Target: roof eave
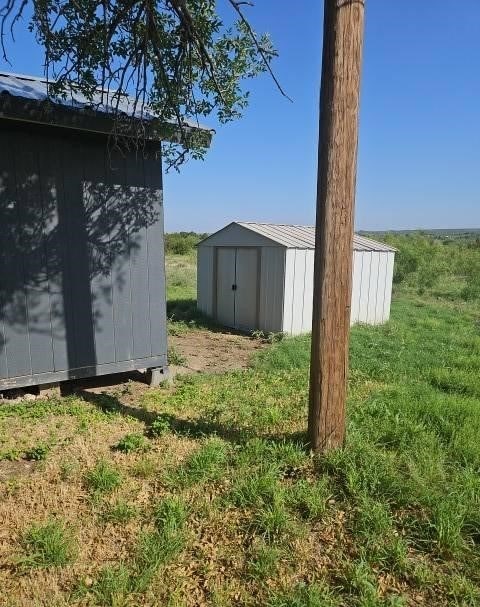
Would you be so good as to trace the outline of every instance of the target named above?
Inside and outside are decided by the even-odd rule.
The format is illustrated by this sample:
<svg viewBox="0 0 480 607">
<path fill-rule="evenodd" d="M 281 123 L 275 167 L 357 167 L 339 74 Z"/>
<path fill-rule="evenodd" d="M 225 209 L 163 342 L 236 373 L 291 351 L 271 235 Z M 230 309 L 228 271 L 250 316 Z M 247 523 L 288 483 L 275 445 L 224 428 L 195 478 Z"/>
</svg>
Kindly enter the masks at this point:
<svg viewBox="0 0 480 607">
<path fill-rule="evenodd" d="M 0 93 L 0 118 L 16 121 L 70 129 L 108 135 L 114 134 L 120 137 L 143 139 L 153 142 L 168 141 L 182 145 L 189 144 L 189 138 L 201 141 L 202 146 L 208 148 L 211 142 L 214 131 L 185 124 L 183 132 L 179 133 L 178 127 L 155 118 L 146 120 L 129 116 L 123 114 L 114 115 L 88 108 L 71 108 L 55 103 L 50 100 L 38 100 L 15 96 L 8 93 Z"/>
</svg>

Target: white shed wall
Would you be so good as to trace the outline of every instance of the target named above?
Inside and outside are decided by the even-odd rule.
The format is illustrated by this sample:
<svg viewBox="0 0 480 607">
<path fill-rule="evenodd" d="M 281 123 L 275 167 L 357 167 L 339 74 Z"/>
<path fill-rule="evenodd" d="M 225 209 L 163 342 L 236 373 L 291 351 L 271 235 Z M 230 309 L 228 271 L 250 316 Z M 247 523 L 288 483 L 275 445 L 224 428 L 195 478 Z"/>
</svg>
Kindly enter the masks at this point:
<svg viewBox="0 0 480 607">
<path fill-rule="evenodd" d="M 355 251 L 354 255 L 351 324 L 359 323 L 378 324 L 385 322 L 389 319 L 390 312 L 394 259 L 394 252 L 369 252 Z"/>
<path fill-rule="evenodd" d="M 200 246 L 197 250 L 197 306 L 200 311 L 206 315 L 213 316 L 213 305 L 215 289 L 214 288 L 214 280 L 215 276 L 214 267 L 214 247 Z"/>
<path fill-rule="evenodd" d="M 313 300 L 313 273 L 314 251 L 310 249 L 286 249 L 285 278 L 285 295 L 283 305 L 283 322 L 282 331 L 293 335 L 311 331 Z"/>
<path fill-rule="evenodd" d="M 351 324 L 359 323 L 378 324 L 388 321 L 390 313 L 391 295 L 393 272 L 394 252 L 370 252 L 354 251 L 353 260 L 353 276 L 351 310 Z M 313 282 L 314 250 L 288 249 L 286 253 L 285 274 L 285 289 L 282 331 L 294 335 L 311 331 L 313 300 Z"/>
<path fill-rule="evenodd" d="M 284 286 L 284 280 L 286 252 L 283 247 L 262 247 L 260 250 L 261 258 L 259 306 L 259 329 L 267 333 L 272 332 L 282 332 L 283 314 Z"/>
</svg>

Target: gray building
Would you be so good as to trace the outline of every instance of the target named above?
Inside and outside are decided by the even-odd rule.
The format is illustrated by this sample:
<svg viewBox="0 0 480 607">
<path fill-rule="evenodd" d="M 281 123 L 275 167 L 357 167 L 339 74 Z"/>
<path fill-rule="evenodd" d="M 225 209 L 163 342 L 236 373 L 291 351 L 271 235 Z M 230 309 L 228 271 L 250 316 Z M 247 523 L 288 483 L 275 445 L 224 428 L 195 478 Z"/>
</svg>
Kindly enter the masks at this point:
<svg viewBox="0 0 480 607">
<path fill-rule="evenodd" d="M 150 374 L 151 382 L 158 381 L 167 365 L 167 344 L 161 159 L 159 127 L 154 116 L 146 111 L 127 121 L 123 141 L 135 136 L 135 127 L 147 128 L 147 139 L 143 148 L 115 150 L 108 140 L 113 124 L 112 112 L 126 116 L 132 113 L 131 100 L 108 101 L 108 92 L 99 93 L 99 101 L 93 109 L 79 93 L 53 103 L 47 99 L 47 83 L 41 79 L 0 73 L 0 390 L 139 369 L 157 370 Z"/>
<path fill-rule="evenodd" d="M 200 242 L 198 247 L 197 295 L 198 309 L 223 325 L 248 331 L 259 329 L 265 332 L 283 332 L 291 334 L 298 334 L 311 331 L 313 295 L 313 280 L 315 237 L 315 227 L 242 222 L 233 222 Z M 353 244 L 353 280 L 351 310 L 351 323 L 381 324 L 389 320 L 395 249 L 385 244 L 355 234 Z"/>
</svg>

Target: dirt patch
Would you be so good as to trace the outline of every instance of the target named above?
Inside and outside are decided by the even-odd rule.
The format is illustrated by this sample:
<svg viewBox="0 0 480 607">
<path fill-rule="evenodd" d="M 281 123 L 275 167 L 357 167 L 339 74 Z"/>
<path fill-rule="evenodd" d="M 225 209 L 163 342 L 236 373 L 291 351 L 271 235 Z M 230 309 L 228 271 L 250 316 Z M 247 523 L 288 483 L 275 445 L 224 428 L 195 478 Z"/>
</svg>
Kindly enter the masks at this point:
<svg viewBox="0 0 480 607">
<path fill-rule="evenodd" d="M 169 346 L 174 348 L 177 353 L 186 361 L 180 365 L 171 365 L 173 373 L 178 372 L 182 373 L 189 372 L 207 372 L 218 373 L 231 370 L 245 368 L 249 366 L 253 354 L 266 346 L 265 342 L 243 335 L 202 330 L 192 330 L 183 334 L 169 337 Z"/>
<path fill-rule="evenodd" d="M 16 477 L 28 475 L 34 472 L 35 468 L 38 466 L 38 462 L 22 460 L 18 461 L 14 461 L 2 460 L 0 463 L 0 482 L 10 480 Z"/>
</svg>

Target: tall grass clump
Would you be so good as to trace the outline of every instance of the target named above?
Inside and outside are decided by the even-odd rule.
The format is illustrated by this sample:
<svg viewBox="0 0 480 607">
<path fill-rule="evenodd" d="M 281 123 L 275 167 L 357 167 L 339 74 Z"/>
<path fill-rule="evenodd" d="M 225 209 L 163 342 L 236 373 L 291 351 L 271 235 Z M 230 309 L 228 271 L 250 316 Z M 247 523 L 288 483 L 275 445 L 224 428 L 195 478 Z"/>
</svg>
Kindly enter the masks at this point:
<svg viewBox="0 0 480 607">
<path fill-rule="evenodd" d="M 25 555 L 18 560 L 22 567 L 48 567 L 53 566 L 57 567 L 66 565 L 74 559 L 77 551 L 75 540 L 71 532 L 63 522 L 52 519 L 43 524 L 32 524 L 24 533 L 22 539 L 22 544 Z"/>
</svg>

